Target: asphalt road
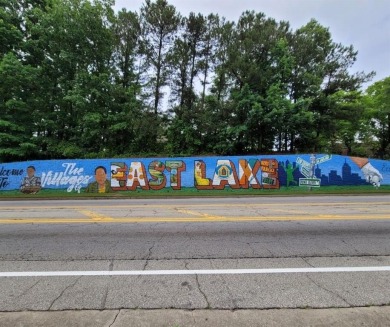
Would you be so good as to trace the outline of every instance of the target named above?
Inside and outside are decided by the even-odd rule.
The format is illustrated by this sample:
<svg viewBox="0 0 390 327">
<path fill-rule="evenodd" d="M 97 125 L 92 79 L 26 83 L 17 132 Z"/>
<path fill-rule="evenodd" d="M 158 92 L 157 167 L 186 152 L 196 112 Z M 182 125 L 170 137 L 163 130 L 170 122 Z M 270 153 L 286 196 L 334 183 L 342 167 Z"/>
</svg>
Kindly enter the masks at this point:
<svg viewBox="0 0 390 327">
<path fill-rule="evenodd" d="M 365 306 L 390 306 L 390 195 L 372 196 L 271 197 L 128 200 L 0 201 L 0 280 L 1 286 L 0 311 L 60 310 L 157 309 L 165 308 L 186 309 L 262 309 L 285 308 L 353 308 Z"/>
</svg>

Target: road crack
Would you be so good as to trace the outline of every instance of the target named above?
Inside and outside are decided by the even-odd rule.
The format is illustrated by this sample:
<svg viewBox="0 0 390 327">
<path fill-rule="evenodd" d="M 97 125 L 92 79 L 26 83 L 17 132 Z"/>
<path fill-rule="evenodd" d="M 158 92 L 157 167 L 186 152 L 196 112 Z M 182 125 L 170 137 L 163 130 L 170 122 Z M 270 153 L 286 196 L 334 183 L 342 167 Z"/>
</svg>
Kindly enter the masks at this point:
<svg viewBox="0 0 390 327">
<path fill-rule="evenodd" d="M 100 305 L 101 310 L 104 310 L 106 306 L 107 299 L 108 293 L 110 289 L 109 286 L 106 286 L 105 291 L 103 296 L 102 301 Z M 114 259 L 111 259 L 108 268 L 109 271 L 113 271 L 114 267 Z"/>
<path fill-rule="evenodd" d="M 331 294 L 336 296 L 336 297 L 340 299 L 348 305 L 348 307 L 352 307 L 352 304 L 351 304 L 344 298 L 339 294 L 334 291 L 331 290 L 321 285 L 312 278 L 307 274 L 304 275 L 315 285 L 322 290 L 323 290 Z"/>
<path fill-rule="evenodd" d="M 148 254 L 145 260 L 146 260 L 144 265 L 143 270 L 147 270 L 146 269 L 149 263 L 151 256 L 153 248 L 155 247 L 156 242 L 157 241 L 153 242 L 152 246 L 148 249 Z"/>
<path fill-rule="evenodd" d="M 103 296 L 101 304 L 101 310 L 104 310 L 105 308 L 108 295 L 109 291 L 109 286 L 106 286 L 104 295 Z"/>
<path fill-rule="evenodd" d="M 60 293 L 58 297 L 53 300 L 48 309 L 48 311 L 50 311 L 54 305 L 57 300 L 62 297 L 63 294 L 69 289 L 75 286 L 76 284 L 83 276 L 81 276 L 76 279 L 76 280 L 73 284 L 69 285 Z"/>
<path fill-rule="evenodd" d="M 108 326 L 111 327 L 115 324 L 115 323 L 117 319 L 117 318 L 119 315 L 121 310 L 118 310 L 117 314 L 115 316 L 113 322 Z"/>
<path fill-rule="evenodd" d="M 305 263 L 311 267 L 315 268 L 315 266 L 314 266 L 309 262 L 307 258 L 303 257 L 300 258 L 305 262 Z"/>
<path fill-rule="evenodd" d="M 335 292 L 324 287 L 318 283 L 307 274 L 306 273 L 306 277 L 314 284 L 319 288 L 327 292 L 336 296 L 343 301 L 350 307 L 352 306 L 350 303 L 339 294 Z M 308 260 L 308 258 L 302 257 L 301 258 L 305 263 L 311 267 L 316 268 L 316 267 L 311 264 Z"/>
<path fill-rule="evenodd" d="M 35 283 L 27 289 L 21 293 L 21 294 L 16 297 L 19 298 L 25 295 L 38 284 L 41 282 L 39 281 L 38 281 Z"/>
<path fill-rule="evenodd" d="M 109 271 L 113 271 L 114 261 L 114 259 L 111 259 L 110 262 L 109 267 Z"/>
<path fill-rule="evenodd" d="M 211 308 L 210 303 L 207 296 L 203 290 L 201 288 L 199 281 L 199 277 L 200 276 L 196 275 L 195 276 L 197 287 L 199 291 L 202 295 L 206 303 L 207 304 L 206 309 L 210 309 Z"/>
<path fill-rule="evenodd" d="M 151 246 L 149 247 L 147 257 L 145 259 L 146 261 L 144 265 L 143 270 L 147 270 L 146 269 L 148 265 L 150 260 L 151 260 L 152 252 L 157 243 L 161 242 L 162 240 L 165 236 L 165 234 L 163 234 L 158 240 L 154 241 L 153 242 Z"/>
</svg>

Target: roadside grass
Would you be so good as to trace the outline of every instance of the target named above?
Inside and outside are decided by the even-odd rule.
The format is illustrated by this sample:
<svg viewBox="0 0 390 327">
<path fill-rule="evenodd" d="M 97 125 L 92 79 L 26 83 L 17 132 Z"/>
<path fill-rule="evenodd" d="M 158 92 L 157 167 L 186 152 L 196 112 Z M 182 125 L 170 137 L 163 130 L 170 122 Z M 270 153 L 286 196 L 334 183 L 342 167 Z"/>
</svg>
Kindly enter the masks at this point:
<svg viewBox="0 0 390 327">
<path fill-rule="evenodd" d="M 101 194 L 95 193 L 75 192 L 67 192 L 66 190 L 44 189 L 36 194 L 22 194 L 17 190 L 0 192 L 0 200 L 17 199 L 75 199 L 98 198 L 149 198 L 200 197 L 218 197 L 255 196 L 289 196 L 322 195 L 369 195 L 390 194 L 390 185 L 386 185 L 376 188 L 370 185 L 362 186 L 328 186 L 313 188 L 296 186 L 288 187 L 282 187 L 279 189 L 238 189 L 234 190 L 227 186 L 222 190 L 198 190 L 195 188 L 183 188 L 180 190 L 175 190 L 168 188 L 161 190 L 146 190 L 138 189 L 134 191 L 120 191 L 112 193 L 107 193 Z"/>
</svg>

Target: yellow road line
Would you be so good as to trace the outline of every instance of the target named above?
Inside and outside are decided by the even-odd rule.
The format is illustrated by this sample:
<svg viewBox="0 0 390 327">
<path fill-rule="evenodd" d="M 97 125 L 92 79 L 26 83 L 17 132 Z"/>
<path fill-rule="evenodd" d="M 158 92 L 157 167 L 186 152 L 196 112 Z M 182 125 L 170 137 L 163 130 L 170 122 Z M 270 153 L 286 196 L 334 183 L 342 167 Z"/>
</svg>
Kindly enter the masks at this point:
<svg viewBox="0 0 390 327">
<path fill-rule="evenodd" d="M 225 217 L 223 216 L 212 215 L 204 213 L 188 210 L 182 210 L 178 209 L 177 211 L 181 213 L 185 213 L 186 214 L 198 216 L 213 220 L 214 219 L 225 219 Z"/>
<path fill-rule="evenodd" d="M 141 217 L 123 217 L 119 218 L 107 217 L 100 217 L 97 219 L 73 218 L 75 219 L 53 218 L 14 218 L 0 219 L 0 224 L 53 224 L 76 223 L 157 223 L 201 222 L 223 222 L 268 221 L 308 221 L 331 220 L 390 220 L 390 215 L 377 215 L 369 217 L 358 215 L 317 215 L 315 216 L 300 217 L 296 216 L 270 216 L 266 217 L 260 216 L 221 217 Z"/>
<path fill-rule="evenodd" d="M 263 207 L 268 206 L 272 207 L 276 206 L 279 207 L 284 204 L 278 203 L 258 203 L 228 204 L 224 203 L 220 204 L 217 203 L 213 204 L 179 204 L 181 203 L 173 204 L 159 204 L 147 203 L 149 204 L 131 205 L 133 204 L 125 205 L 101 205 L 95 204 L 91 205 L 75 206 L 71 205 L 71 206 L 64 205 L 58 206 L 22 206 L 14 207 L 10 206 L 6 207 L 1 207 L 0 211 L 5 210 L 12 210 L 35 209 L 73 209 L 98 208 L 174 208 L 205 207 Z M 390 201 L 388 202 L 338 202 L 320 203 L 300 202 L 296 202 L 288 203 L 286 204 L 293 207 L 297 206 L 300 207 L 304 206 L 313 207 L 342 206 L 348 206 L 361 207 L 365 205 L 373 206 L 380 205 L 390 206 Z M 260 197 L 258 201 L 261 201 Z"/>
<path fill-rule="evenodd" d="M 76 210 L 86 216 L 91 218 L 94 221 L 110 221 L 114 218 L 108 216 L 99 214 L 93 211 L 87 210 Z"/>
<path fill-rule="evenodd" d="M 303 214 L 308 215 L 311 213 L 307 211 L 306 211 L 291 209 L 273 209 L 271 208 L 267 209 L 268 208 L 264 209 L 270 212 L 286 213 Z"/>
</svg>

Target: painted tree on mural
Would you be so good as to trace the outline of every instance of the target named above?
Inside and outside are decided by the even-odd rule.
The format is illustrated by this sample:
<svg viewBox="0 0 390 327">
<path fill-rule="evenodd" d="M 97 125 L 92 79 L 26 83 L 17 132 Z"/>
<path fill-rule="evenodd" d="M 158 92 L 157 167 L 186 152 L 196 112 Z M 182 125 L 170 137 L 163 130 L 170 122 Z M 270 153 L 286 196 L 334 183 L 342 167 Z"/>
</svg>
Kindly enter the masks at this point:
<svg viewBox="0 0 390 327">
<path fill-rule="evenodd" d="M 262 13 L 244 11 L 237 22 L 230 22 L 215 14 L 205 15 L 193 13 L 184 18 L 167 0 L 146 0 L 139 10 L 113 12 L 113 0 L 0 0 L 0 161 L 63 158 L 81 158 L 123 156 L 226 154 L 234 155 L 279 152 L 328 152 L 386 158 L 390 157 L 389 110 L 389 78 L 371 85 L 363 94 L 360 87 L 372 79 L 373 73 L 350 74 L 349 70 L 357 60 L 357 52 L 352 46 L 335 43 L 329 30 L 314 20 L 293 31 L 288 22 L 278 22 Z"/>
</svg>

